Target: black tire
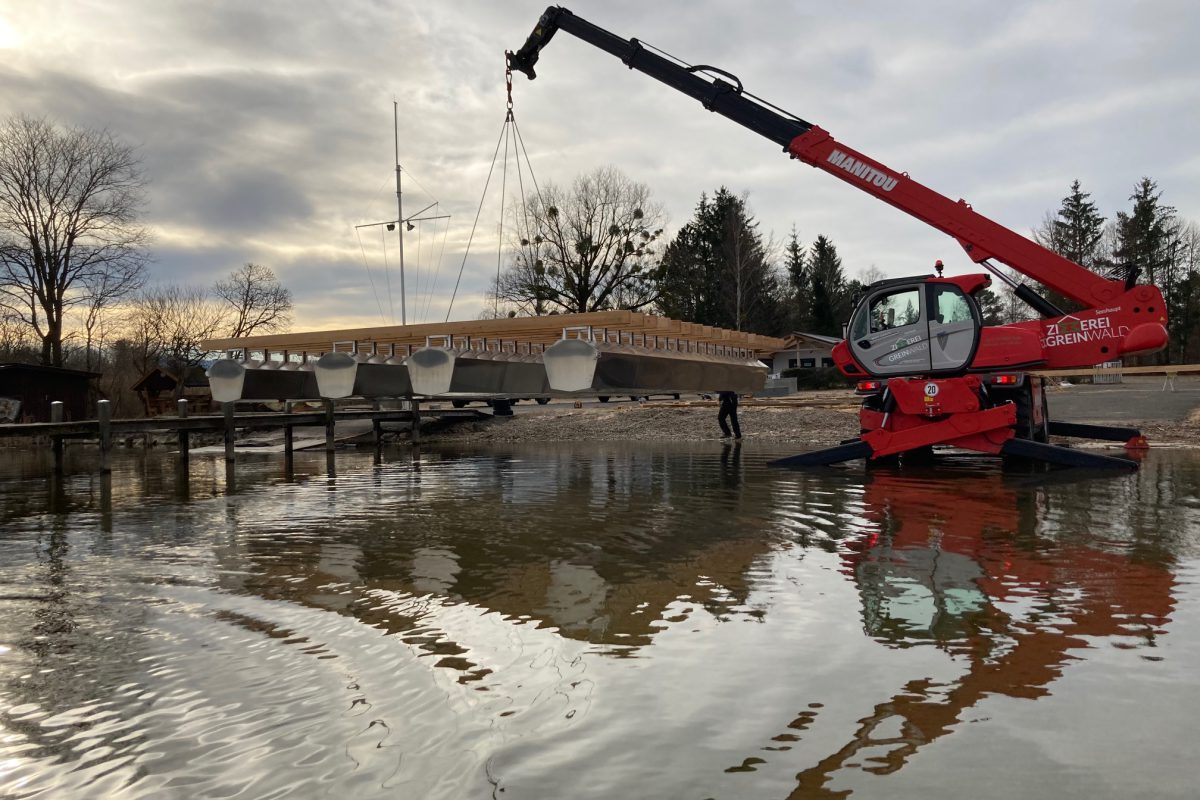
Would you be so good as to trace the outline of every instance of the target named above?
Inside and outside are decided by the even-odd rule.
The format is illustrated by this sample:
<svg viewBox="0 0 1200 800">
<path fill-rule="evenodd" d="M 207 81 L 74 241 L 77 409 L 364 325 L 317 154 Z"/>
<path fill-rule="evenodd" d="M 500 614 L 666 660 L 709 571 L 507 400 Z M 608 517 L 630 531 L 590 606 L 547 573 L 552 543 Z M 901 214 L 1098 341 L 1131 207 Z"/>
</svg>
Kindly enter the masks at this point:
<svg viewBox="0 0 1200 800">
<path fill-rule="evenodd" d="M 1016 406 L 1016 422 L 1015 427 L 1016 437 L 1037 442 L 1037 433 L 1032 414 L 1032 389 L 1028 385 L 1013 395 L 1012 399 Z"/>
<path fill-rule="evenodd" d="M 597 398 L 598 402 L 602 403 L 606 403 L 609 402 L 609 396 L 598 396 Z"/>
<path fill-rule="evenodd" d="M 1050 418 L 1049 413 L 1047 397 L 1044 384 L 1041 393 L 1041 402 L 1043 423 L 1039 429 L 1037 441 L 1044 443 L 1049 443 L 1050 438 L 1049 431 Z"/>
<path fill-rule="evenodd" d="M 1045 436 L 1045 430 L 1039 430 L 1034 422 L 1032 413 L 1033 401 L 1031 384 L 1026 384 L 1014 392 L 1005 394 L 1000 400 L 1010 400 L 1015 404 L 1017 417 L 1014 429 L 1017 438 L 1033 441 L 1045 441 L 1038 436 Z M 1002 456 L 1002 470 L 1023 473 L 1037 472 L 1045 466 L 1037 460 L 1021 456 L 1006 455 Z"/>
<path fill-rule="evenodd" d="M 933 445 L 926 445 L 906 451 L 901 454 L 901 459 L 904 464 L 910 466 L 920 465 L 925 466 L 933 464 L 935 460 Z"/>
<path fill-rule="evenodd" d="M 460 409 L 466 407 L 470 401 L 464 400 L 452 400 L 452 407 Z"/>
<path fill-rule="evenodd" d="M 540 405 L 544 405 L 549 402 L 550 398 L 546 397 L 536 397 L 536 403 Z"/>
</svg>

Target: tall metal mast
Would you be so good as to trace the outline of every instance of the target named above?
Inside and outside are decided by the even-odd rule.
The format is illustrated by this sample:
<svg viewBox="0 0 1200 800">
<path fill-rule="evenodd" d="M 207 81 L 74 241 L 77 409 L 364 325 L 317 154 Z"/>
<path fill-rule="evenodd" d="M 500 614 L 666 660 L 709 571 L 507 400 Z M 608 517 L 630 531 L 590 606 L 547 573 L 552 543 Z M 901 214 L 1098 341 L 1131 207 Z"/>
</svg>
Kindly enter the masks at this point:
<svg viewBox="0 0 1200 800">
<path fill-rule="evenodd" d="M 393 103 L 394 111 L 394 132 L 397 208 L 398 206 L 397 223 L 399 246 L 400 279 L 402 326 L 407 324 L 406 317 L 405 267 L 404 254 L 404 234 L 405 222 L 402 207 L 401 172 L 398 151 L 398 103 L 394 99 Z"/>
</svg>

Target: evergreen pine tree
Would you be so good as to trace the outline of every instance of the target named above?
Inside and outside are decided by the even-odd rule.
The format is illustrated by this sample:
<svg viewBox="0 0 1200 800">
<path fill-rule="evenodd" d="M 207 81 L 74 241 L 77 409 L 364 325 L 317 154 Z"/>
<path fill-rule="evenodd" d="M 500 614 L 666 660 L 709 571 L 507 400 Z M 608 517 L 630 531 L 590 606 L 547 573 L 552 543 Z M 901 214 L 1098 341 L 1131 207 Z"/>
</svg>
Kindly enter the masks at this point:
<svg viewBox="0 0 1200 800">
<path fill-rule="evenodd" d="M 780 298 L 780 285 L 768 257 L 767 249 L 744 199 L 721 187 L 712 197 L 702 196 L 692 220 L 683 227 L 664 252 L 659 288 L 658 309 L 665 315 L 690 322 L 766 334 L 779 334 L 785 325 Z"/>
<path fill-rule="evenodd" d="M 1164 279 L 1172 257 L 1169 248 L 1175 215 L 1175 208 L 1160 204 L 1161 193 L 1152 178 L 1144 177 L 1136 186 L 1129 199 L 1134 202 L 1130 213 L 1118 212 L 1116 225 L 1117 243 L 1114 255 L 1119 266 L 1139 268 L 1147 282 L 1157 285 Z"/>
<path fill-rule="evenodd" d="M 840 336 L 843 323 L 847 321 L 850 312 L 849 303 L 850 297 L 840 258 L 833 243 L 823 235 L 819 235 L 810 248 L 809 273 L 812 286 L 811 321 L 811 332 L 833 336 Z"/>
<path fill-rule="evenodd" d="M 1105 231 L 1105 219 L 1088 193 L 1081 190 L 1081 181 L 1077 179 L 1072 182 L 1069 194 L 1063 199 L 1057 212 L 1052 215 L 1048 213 L 1042 225 L 1034 231 L 1033 238 L 1040 244 L 1058 254 L 1089 269 L 1096 270 L 1109 266 L 1103 256 L 1101 245 Z M 1039 292 L 1055 305 L 1067 312 L 1080 309 L 1080 304 L 1051 289 L 1039 286 Z"/>
<path fill-rule="evenodd" d="M 799 240 L 798 231 L 793 227 L 784 250 L 784 268 L 788 283 L 788 295 L 789 303 L 788 326 L 793 331 L 809 331 L 812 323 L 812 284 L 804 247 Z"/>
</svg>

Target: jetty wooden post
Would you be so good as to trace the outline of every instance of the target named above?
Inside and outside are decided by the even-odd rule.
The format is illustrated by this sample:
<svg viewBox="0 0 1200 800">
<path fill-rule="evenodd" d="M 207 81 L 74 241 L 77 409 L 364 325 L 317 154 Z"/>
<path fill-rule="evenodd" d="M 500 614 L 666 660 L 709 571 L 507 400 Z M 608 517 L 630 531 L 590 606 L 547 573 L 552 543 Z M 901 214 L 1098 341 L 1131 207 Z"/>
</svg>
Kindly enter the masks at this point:
<svg viewBox="0 0 1200 800">
<path fill-rule="evenodd" d="M 187 464 L 189 460 L 189 443 L 190 445 L 189 433 L 186 428 L 181 427 L 178 432 L 179 459 L 181 463 Z M 188 415 L 188 404 L 186 399 L 179 399 L 177 402 L 177 415 L 179 419 L 186 419 Z"/>
<path fill-rule="evenodd" d="M 418 400 L 414 399 L 411 402 L 411 441 L 415 444 L 419 444 L 421 439 L 420 428 L 420 409 Z"/>
<path fill-rule="evenodd" d="M 293 459 L 294 439 L 294 426 L 289 421 L 285 421 L 283 434 L 284 438 L 284 447 L 285 461 L 289 462 Z M 285 402 L 284 411 L 285 415 L 290 415 L 292 412 L 292 402 Z"/>
<path fill-rule="evenodd" d="M 235 420 L 234 416 L 235 404 L 232 402 L 225 402 L 221 404 L 224 418 L 224 443 L 225 459 L 227 466 L 233 465 L 235 461 L 235 453 L 234 449 L 235 435 Z"/>
<path fill-rule="evenodd" d="M 335 447 L 335 430 L 334 401 L 331 399 L 326 399 L 326 451 L 333 454 Z"/>
<path fill-rule="evenodd" d="M 97 404 L 97 412 L 100 454 L 100 468 L 103 475 L 111 472 L 111 453 L 112 441 L 111 418 L 111 405 L 109 400 L 99 400 Z"/>
<path fill-rule="evenodd" d="M 376 450 L 379 449 L 382 443 L 382 432 L 381 421 L 376 417 L 372 417 L 372 427 L 373 443 Z M 381 404 L 379 400 L 375 400 L 372 404 L 373 411 L 381 411 Z"/>
<path fill-rule="evenodd" d="M 53 469 L 56 474 L 61 474 L 63 470 L 63 436 L 55 435 L 51 437 L 53 457 Z M 50 405 L 50 421 L 53 423 L 59 423 L 63 422 L 64 414 L 64 404 L 60 401 L 52 401 Z"/>
</svg>

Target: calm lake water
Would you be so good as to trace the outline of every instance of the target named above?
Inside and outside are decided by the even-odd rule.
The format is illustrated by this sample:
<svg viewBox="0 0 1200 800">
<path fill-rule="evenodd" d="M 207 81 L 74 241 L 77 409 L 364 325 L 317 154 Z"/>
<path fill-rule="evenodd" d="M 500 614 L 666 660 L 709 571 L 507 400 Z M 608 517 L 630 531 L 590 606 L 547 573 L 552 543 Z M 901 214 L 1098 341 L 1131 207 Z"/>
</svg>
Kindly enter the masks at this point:
<svg viewBox="0 0 1200 800">
<path fill-rule="evenodd" d="M 4 451 L 0 464 L 0 796 L 15 798 L 819 798 L 1196 798 L 1200 767 L 1195 751 L 1200 690 L 1200 454 L 1154 450 L 1136 476 L 1005 476 L 986 460 L 926 472 L 774 471 L 765 462 L 786 452 L 708 442 L 679 446 L 571 445 L 464 451 L 339 452 L 332 477 L 323 454 L 298 454 L 290 476 L 280 456 L 239 455 L 236 491 L 228 491 L 221 460 L 194 457 L 186 484 L 168 453 L 121 453 L 109 483 L 90 473 L 85 452 L 72 452 L 67 477 L 52 480 L 44 456 Z"/>
</svg>

